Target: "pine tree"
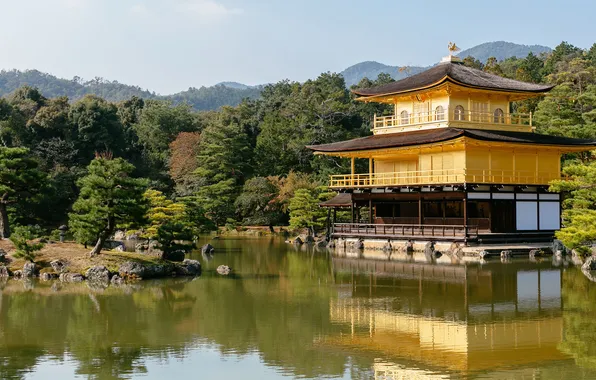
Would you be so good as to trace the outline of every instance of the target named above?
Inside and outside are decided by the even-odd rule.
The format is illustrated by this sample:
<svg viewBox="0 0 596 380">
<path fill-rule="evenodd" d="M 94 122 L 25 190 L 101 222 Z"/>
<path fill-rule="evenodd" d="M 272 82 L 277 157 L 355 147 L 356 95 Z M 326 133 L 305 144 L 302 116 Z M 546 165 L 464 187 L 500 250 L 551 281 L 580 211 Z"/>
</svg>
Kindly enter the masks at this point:
<svg viewBox="0 0 596 380">
<path fill-rule="evenodd" d="M 41 230 L 38 225 L 34 227 L 30 226 L 19 226 L 14 229 L 13 233 L 10 238 L 10 239 L 15 246 L 16 250 L 13 257 L 19 258 L 23 258 L 33 263 L 37 253 L 37 252 L 43 248 L 44 244 L 40 242 L 32 242 L 33 239 L 39 237 Z"/>
<path fill-rule="evenodd" d="M 149 222 L 149 226 L 145 230 L 143 236 L 150 238 L 155 238 L 160 227 L 166 224 L 176 224 L 182 222 L 186 215 L 186 208 L 185 204 L 175 202 L 167 198 L 161 191 L 150 189 L 143 194 L 149 206 L 146 216 Z"/>
<path fill-rule="evenodd" d="M 218 122 L 211 125 L 203 131 L 199 148 L 198 167 L 194 173 L 198 177 L 199 188 L 195 198 L 198 203 L 205 211 L 207 216 L 217 225 L 223 225 L 228 218 L 232 218 L 235 212 L 234 203 L 249 166 L 250 159 L 249 154 L 250 152 L 245 132 L 234 121 L 226 120 L 218 120 Z"/>
<path fill-rule="evenodd" d="M 38 163 L 29 156 L 29 150 L 25 148 L 14 148 L 0 147 L 0 238 L 6 238 L 10 237 L 10 230 L 7 210 L 7 206 L 19 202 L 28 202 L 38 193 L 44 184 L 46 176 L 37 169 Z"/>
<path fill-rule="evenodd" d="M 596 161 L 588 165 L 577 164 L 568 166 L 563 170 L 564 174 L 570 177 L 566 180 L 552 181 L 550 191 L 565 192 L 569 194 L 563 203 L 564 209 L 562 216 L 564 226 L 561 230 L 556 232 L 556 237 L 562 241 L 568 248 L 575 249 L 584 254 L 590 253 L 590 247 L 596 238 Z"/>
<path fill-rule="evenodd" d="M 145 199 L 142 197 L 146 187 L 146 180 L 131 178 L 130 175 L 135 169 L 133 165 L 120 158 L 113 159 L 110 155 L 97 156 L 88 167 L 88 174 L 77 182 L 80 189 L 80 194 L 73 206 L 73 213 L 69 214 L 70 218 L 70 226 L 78 241 L 84 243 L 97 239 L 97 242 L 89 255 L 94 256 L 101 252 L 104 243 L 117 227 L 130 228 L 143 223 L 147 208 Z"/>
</svg>

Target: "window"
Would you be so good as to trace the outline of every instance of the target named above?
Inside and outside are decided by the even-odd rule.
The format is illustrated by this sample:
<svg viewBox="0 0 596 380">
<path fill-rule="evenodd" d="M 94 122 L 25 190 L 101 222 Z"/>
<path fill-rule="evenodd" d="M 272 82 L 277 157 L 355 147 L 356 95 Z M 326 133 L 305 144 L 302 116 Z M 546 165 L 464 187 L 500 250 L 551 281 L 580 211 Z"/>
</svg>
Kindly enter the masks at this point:
<svg viewBox="0 0 596 380">
<path fill-rule="evenodd" d="M 425 217 L 438 218 L 442 218 L 443 216 L 442 202 L 438 201 L 429 201 L 423 203 L 423 216 Z"/>
<path fill-rule="evenodd" d="M 418 202 L 399 202 L 394 206 L 396 206 L 396 210 L 395 215 L 399 217 L 418 217 L 418 210 L 419 212 L 418 206 L 419 208 Z"/>
<path fill-rule="evenodd" d="M 444 205 L 445 211 L 445 217 L 450 218 L 463 218 L 463 202 L 461 201 L 446 201 Z"/>
<path fill-rule="evenodd" d="M 400 115 L 400 124 L 404 125 L 405 124 L 409 124 L 409 115 L 407 111 L 405 110 L 403 110 Z"/>
<path fill-rule="evenodd" d="M 494 110 L 494 123 L 504 123 L 504 113 L 502 109 L 498 108 Z"/>
<path fill-rule="evenodd" d="M 393 209 L 393 204 L 390 204 L 380 203 L 376 205 L 376 214 L 375 212 L 376 217 L 393 217 L 394 212 Z"/>
<path fill-rule="evenodd" d="M 444 108 L 441 106 L 437 106 L 435 110 L 435 120 L 444 120 Z"/>
<path fill-rule="evenodd" d="M 465 120 L 464 112 L 464 108 L 460 105 L 459 105 L 455 107 L 454 114 L 454 120 L 458 121 L 462 121 Z"/>
</svg>

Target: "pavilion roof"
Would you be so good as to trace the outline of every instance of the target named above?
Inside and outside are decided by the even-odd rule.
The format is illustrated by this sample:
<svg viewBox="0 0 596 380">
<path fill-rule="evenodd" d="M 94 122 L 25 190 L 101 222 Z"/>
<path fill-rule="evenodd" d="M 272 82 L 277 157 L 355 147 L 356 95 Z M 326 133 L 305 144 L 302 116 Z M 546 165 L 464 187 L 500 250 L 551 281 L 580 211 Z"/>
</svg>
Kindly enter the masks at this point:
<svg viewBox="0 0 596 380">
<path fill-rule="evenodd" d="M 320 207 L 350 207 L 353 201 L 352 200 L 352 194 L 350 193 L 339 193 L 332 198 L 319 204 Z"/>
<path fill-rule="evenodd" d="M 394 133 L 380 134 L 333 143 L 307 146 L 312 151 L 324 153 L 345 152 L 404 147 L 443 142 L 463 137 L 467 137 L 475 140 L 497 142 L 539 145 L 586 147 L 586 150 L 596 146 L 596 140 L 579 139 L 526 132 L 498 131 L 491 130 L 465 129 L 449 127 L 445 128 L 424 130 L 404 133 Z"/>
<path fill-rule="evenodd" d="M 550 91 L 554 86 L 549 85 L 529 83 L 506 78 L 463 65 L 461 62 L 442 62 L 422 72 L 388 84 L 372 88 L 352 90 L 355 94 L 365 98 L 376 96 L 391 95 L 425 89 L 437 86 L 447 82 L 452 82 L 462 86 L 476 88 L 508 92 L 523 92 L 540 93 Z"/>
</svg>

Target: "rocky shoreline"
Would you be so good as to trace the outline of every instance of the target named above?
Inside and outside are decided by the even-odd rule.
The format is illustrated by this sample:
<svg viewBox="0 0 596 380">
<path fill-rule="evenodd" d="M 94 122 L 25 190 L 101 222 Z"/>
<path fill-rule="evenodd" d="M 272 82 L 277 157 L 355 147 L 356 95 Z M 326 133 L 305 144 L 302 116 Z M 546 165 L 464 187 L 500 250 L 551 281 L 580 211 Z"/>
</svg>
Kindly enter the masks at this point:
<svg viewBox="0 0 596 380">
<path fill-rule="evenodd" d="M 43 281 L 55 281 L 76 283 L 86 281 L 108 285 L 111 284 L 116 285 L 132 281 L 181 276 L 199 276 L 201 273 L 201 265 L 198 260 L 185 259 L 181 262 L 162 261 L 151 263 L 135 261 L 131 260 L 123 262 L 116 270 L 111 270 L 103 264 L 95 265 L 88 268 L 84 273 L 72 272 L 68 271 L 68 263 L 61 260 L 54 260 L 50 263 L 52 271 L 46 270 L 35 263 L 27 262 L 23 265 L 23 269 L 12 271 L 4 264 L 0 264 L 0 278 L 11 278 L 16 280 L 23 279 L 38 278 Z"/>
</svg>

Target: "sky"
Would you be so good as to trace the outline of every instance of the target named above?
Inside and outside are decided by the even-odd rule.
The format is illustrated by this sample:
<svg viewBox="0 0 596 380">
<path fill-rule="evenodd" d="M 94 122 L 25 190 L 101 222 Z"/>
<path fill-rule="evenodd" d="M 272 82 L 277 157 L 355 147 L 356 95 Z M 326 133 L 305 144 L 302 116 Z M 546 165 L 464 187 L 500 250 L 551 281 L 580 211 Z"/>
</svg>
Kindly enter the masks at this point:
<svg viewBox="0 0 596 380">
<path fill-rule="evenodd" d="M 596 0 L 576 0 L 427 1 L 421 0 L 63 0 L 0 0 L 0 69 L 35 69 L 68 79 L 78 76 L 84 79 L 99 77 L 139 86 L 161 94 L 169 94 L 196 87 L 213 85 L 222 81 L 234 81 L 251 85 L 276 82 L 285 79 L 303 81 L 327 71 L 338 72 L 361 61 L 376 61 L 391 65 L 432 65 L 447 54 L 447 44 L 451 40 L 464 49 L 486 42 L 501 40 L 524 44 L 538 44 L 553 47 L 564 40 L 583 48 L 589 48 L 596 40 L 592 19 L 596 11 Z"/>
</svg>

